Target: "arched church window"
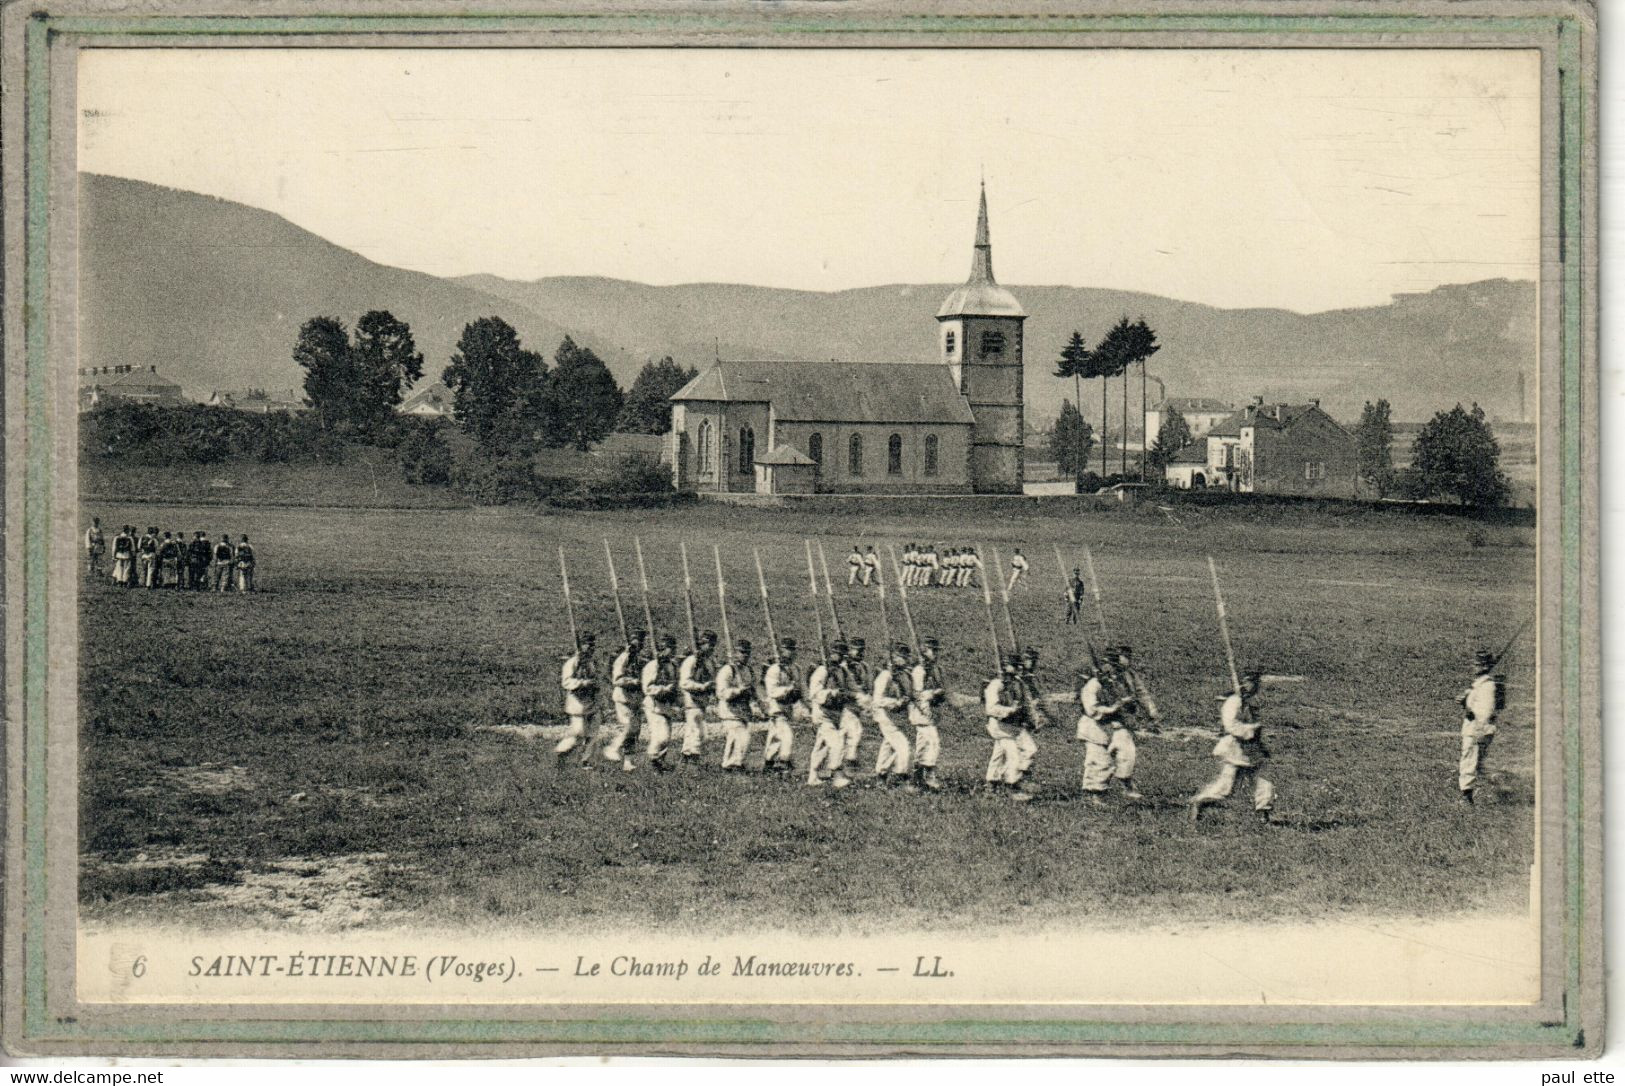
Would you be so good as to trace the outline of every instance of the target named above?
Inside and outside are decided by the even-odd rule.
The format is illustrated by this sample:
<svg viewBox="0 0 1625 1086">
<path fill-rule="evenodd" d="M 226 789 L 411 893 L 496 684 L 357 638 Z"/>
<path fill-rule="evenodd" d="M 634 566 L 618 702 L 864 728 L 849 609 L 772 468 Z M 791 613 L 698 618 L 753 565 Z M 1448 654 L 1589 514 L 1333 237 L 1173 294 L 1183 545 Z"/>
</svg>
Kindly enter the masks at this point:
<svg viewBox="0 0 1625 1086">
<path fill-rule="evenodd" d="M 925 475 L 936 475 L 938 471 L 939 447 L 939 437 L 934 434 L 929 434 L 924 439 L 923 458 L 924 462 L 923 469 Z"/>
<path fill-rule="evenodd" d="M 713 439 L 711 423 L 707 420 L 702 420 L 698 429 L 696 445 L 696 459 L 698 470 L 701 474 L 707 474 L 712 470 L 713 460 Z"/>
<path fill-rule="evenodd" d="M 744 426 L 739 430 L 738 457 L 738 471 L 742 474 L 752 473 L 754 462 L 754 432 L 750 426 Z"/>
<path fill-rule="evenodd" d="M 861 434 L 853 433 L 849 442 L 849 474 L 853 476 L 861 476 L 863 472 L 863 442 Z"/>
<path fill-rule="evenodd" d="M 888 440 L 888 451 L 887 470 L 889 475 L 900 475 L 902 471 L 902 439 L 899 433 L 893 433 Z"/>
<path fill-rule="evenodd" d="M 980 347 L 982 356 L 998 355 L 1003 353 L 1005 345 L 1005 337 L 1003 332 L 995 330 L 983 331 L 981 336 Z"/>
<path fill-rule="evenodd" d="M 816 432 L 810 435 L 808 443 L 808 455 L 821 469 L 823 462 L 823 439 L 821 433 Z"/>
</svg>

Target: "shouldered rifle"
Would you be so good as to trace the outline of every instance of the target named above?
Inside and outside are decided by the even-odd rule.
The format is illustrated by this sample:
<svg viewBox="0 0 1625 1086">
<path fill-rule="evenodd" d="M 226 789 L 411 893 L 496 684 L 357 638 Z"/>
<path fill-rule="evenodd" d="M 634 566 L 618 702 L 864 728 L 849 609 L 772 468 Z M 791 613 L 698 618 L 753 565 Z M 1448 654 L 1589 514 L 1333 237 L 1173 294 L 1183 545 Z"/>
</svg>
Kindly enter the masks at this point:
<svg viewBox="0 0 1625 1086">
<path fill-rule="evenodd" d="M 634 541 L 640 582 L 642 603 L 646 624 L 646 635 L 651 652 L 657 641 L 655 627 L 653 623 L 647 574 L 640 539 L 635 536 Z"/>
<path fill-rule="evenodd" d="M 911 613 L 907 593 L 894 547 L 888 543 L 888 551 L 897 584 L 898 594 L 915 657 L 922 660 L 920 641 Z"/>
<path fill-rule="evenodd" d="M 1513 633 L 1499 651 L 1494 654 L 1494 662 L 1492 666 L 1499 667 L 1508 655 L 1515 644 L 1529 626 L 1533 620 L 1525 620 Z"/>
<path fill-rule="evenodd" d="M 826 594 L 831 612 L 834 632 L 837 640 L 845 640 L 828 565 L 821 539 L 817 545 L 820 564 L 825 585 Z"/>
<path fill-rule="evenodd" d="M 720 609 L 723 643 L 727 658 L 731 662 L 734 652 L 727 611 L 726 594 L 726 588 L 720 556 L 720 547 L 714 543 L 713 548 Z"/>
<path fill-rule="evenodd" d="M 782 664 L 782 658 L 776 633 L 774 628 L 769 597 L 759 550 L 753 548 L 752 552 L 755 563 L 769 641 L 773 652 L 773 658 L 776 664 Z"/>
<path fill-rule="evenodd" d="M 686 615 L 691 653 L 698 653 L 698 638 L 695 618 L 693 596 L 693 588 L 686 546 L 686 542 L 680 542 L 680 551 L 683 573 Z"/>
<path fill-rule="evenodd" d="M 1009 597 L 1007 585 L 1001 575 L 999 579 L 1000 599 L 1008 634 L 1013 650 L 1019 651 L 1019 642 L 1014 629 L 1009 602 Z M 994 569 L 1002 569 L 1002 561 L 998 547 L 993 547 Z"/>
<path fill-rule="evenodd" d="M 1104 614 L 1102 598 L 1093 560 L 1091 547 L 1084 545 L 1085 564 L 1088 574 L 1090 590 L 1094 604 L 1098 628 L 1103 642 L 1110 642 L 1110 636 L 1108 632 Z"/>
<path fill-rule="evenodd" d="M 1228 626 L 1226 607 L 1213 557 L 1209 555 L 1207 559 L 1216 600 L 1217 614 L 1233 691 L 1239 695 L 1241 688 Z"/>
<path fill-rule="evenodd" d="M 813 562 L 811 540 L 804 540 L 809 580 L 809 588 L 810 600 L 814 614 L 820 653 L 820 661 L 827 664 L 829 656 L 829 648 L 822 620 L 821 608 L 819 603 L 817 583 Z"/>
<path fill-rule="evenodd" d="M 579 653 L 581 648 L 579 632 L 574 611 L 565 552 L 561 544 L 558 549 L 560 563 L 562 587 L 574 651 Z"/>
<path fill-rule="evenodd" d="M 607 566 L 621 639 L 623 644 L 630 644 L 629 634 L 620 597 L 617 576 L 611 548 L 609 540 L 605 537 L 604 544 Z"/>
<path fill-rule="evenodd" d="M 996 675 L 1002 675 L 1003 664 L 1002 651 L 998 637 L 995 619 L 993 614 L 991 590 L 985 570 L 985 565 L 976 566 L 981 585 L 985 611 L 988 627 Z"/>
<path fill-rule="evenodd" d="M 890 656 L 893 641 L 886 604 L 886 585 L 882 570 L 876 570 L 881 575 L 877 577 L 879 608 L 885 653 Z"/>
</svg>

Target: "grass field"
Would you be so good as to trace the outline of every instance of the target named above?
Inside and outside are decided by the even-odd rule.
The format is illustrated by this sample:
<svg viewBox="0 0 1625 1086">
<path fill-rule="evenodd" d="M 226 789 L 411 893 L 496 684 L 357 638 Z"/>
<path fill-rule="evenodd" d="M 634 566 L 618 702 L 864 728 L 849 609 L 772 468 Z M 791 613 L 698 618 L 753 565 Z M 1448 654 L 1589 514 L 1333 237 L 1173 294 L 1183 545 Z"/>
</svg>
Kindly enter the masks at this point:
<svg viewBox="0 0 1625 1086">
<path fill-rule="evenodd" d="M 1183 508 L 1175 521 L 1154 509 L 983 515 L 976 503 L 942 503 L 937 513 L 884 515 L 855 506 L 766 510 L 704 505 L 648 515 L 86 505 L 84 518 L 252 535 L 263 592 L 254 597 L 128 592 L 89 583 L 82 598 L 81 901 L 86 917 L 333 928 L 412 921 L 583 929 L 655 917 L 663 927 L 711 930 L 772 922 L 829 932 L 973 926 L 990 920 L 1135 924 L 1148 918 L 1287 919 L 1346 914 L 1429 915 L 1469 908 L 1524 908 L 1533 853 L 1533 677 L 1525 655 L 1510 662 L 1511 702 L 1493 753 L 1497 782 L 1471 811 L 1453 805 L 1459 692 L 1473 647 L 1498 643 L 1534 607 L 1534 530 L 1377 510 Z M 1172 728 L 1141 743 L 1143 801 L 1102 812 L 1077 802 L 1080 757 L 1069 719 L 1040 736 L 1039 801 L 1023 807 L 977 790 L 989 745 L 973 711 L 944 723 L 944 795 L 912 797 L 865 787 L 834 794 L 775 779 L 555 768 L 550 741 L 524 733 L 558 714 L 557 667 L 567 641 L 555 547 L 568 548 L 582 623 L 613 640 L 602 539 L 611 538 L 625 589 L 635 586 L 634 533 L 648 556 L 657 626 L 678 633 L 682 620 L 677 541 L 689 541 L 702 625 L 719 625 L 710 544 L 722 545 L 735 635 L 766 642 L 750 548 L 761 549 L 780 631 L 814 642 L 801 540 L 820 536 L 838 577 L 849 542 L 921 539 L 1023 547 L 1035 572 L 1013 601 L 1018 630 L 1043 650 L 1046 689 L 1066 689 L 1080 642 L 1062 619 L 1053 544 L 1093 546 L 1113 635 L 1133 642 Z M 1212 773 L 1209 736 L 1226 682 L 1205 555 L 1218 559 L 1242 660 L 1308 680 L 1270 689 L 1264 702 L 1281 825 L 1258 828 L 1237 802 L 1194 827 L 1182 820 L 1181 802 Z M 918 626 L 943 640 L 952 687 L 975 695 L 989 672 L 986 624 L 978 594 L 934 589 L 913 594 Z M 876 599 L 836 587 L 847 629 L 881 642 Z M 862 758 L 871 766 L 876 735 L 869 727 Z"/>
</svg>

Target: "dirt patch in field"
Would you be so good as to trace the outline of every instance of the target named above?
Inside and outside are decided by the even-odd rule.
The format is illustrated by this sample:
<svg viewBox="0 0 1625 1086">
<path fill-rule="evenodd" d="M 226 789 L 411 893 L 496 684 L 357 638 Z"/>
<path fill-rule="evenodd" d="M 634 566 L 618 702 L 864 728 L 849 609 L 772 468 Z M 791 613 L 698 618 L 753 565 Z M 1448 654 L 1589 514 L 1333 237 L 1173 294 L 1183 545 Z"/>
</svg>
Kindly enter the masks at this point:
<svg viewBox="0 0 1625 1086">
<path fill-rule="evenodd" d="M 153 770 L 151 781 L 130 790 L 134 794 L 147 794 L 168 790 L 178 790 L 207 795 L 225 795 L 235 792 L 252 790 L 256 784 L 254 776 L 246 767 L 224 763 L 203 763 L 190 766 L 166 766 Z"/>
</svg>

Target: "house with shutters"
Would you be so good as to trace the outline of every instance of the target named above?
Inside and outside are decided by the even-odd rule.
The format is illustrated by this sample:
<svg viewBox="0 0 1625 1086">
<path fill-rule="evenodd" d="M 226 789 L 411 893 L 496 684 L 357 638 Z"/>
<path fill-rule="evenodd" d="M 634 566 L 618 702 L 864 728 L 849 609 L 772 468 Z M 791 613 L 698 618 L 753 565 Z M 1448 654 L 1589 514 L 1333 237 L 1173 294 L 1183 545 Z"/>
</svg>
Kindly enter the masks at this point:
<svg viewBox="0 0 1625 1086">
<path fill-rule="evenodd" d="M 1305 404 L 1267 403 L 1257 396 L 1252 403 L 1213 426 L 1204 437 L 1174 454 L 1165 468 L 1165 477 L 1173 486 L 1189 489 L 1218 487 L 1244 493 L 1356 497 L 1356 439 L 1313 400 Z"/>
<path fill-rule="evenodd" d="M 970 276 L 938 308 L 934 362 L 714 361 L 674 395 L 670 455 L 676 487 L 697 492 L 832 493 L 1021 493 L 1023 488 L 1023 326 L 1027 315 L 1013 295 L 993 278 L 985 187 L 981 195 Z"/>
</svg>

